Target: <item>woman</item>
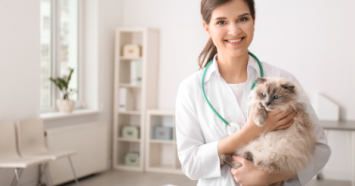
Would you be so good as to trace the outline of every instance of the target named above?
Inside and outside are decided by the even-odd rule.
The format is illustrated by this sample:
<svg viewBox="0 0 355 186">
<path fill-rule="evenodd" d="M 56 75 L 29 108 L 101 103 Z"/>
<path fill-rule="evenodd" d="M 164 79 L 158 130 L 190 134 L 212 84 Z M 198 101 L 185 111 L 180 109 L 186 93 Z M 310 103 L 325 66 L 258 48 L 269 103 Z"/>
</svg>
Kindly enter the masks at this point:
<svg viewBox="0 0 355 186">
<path fill-rule="evenodd" d="M 269 112 L 266 124 L 262 127 L 257 127 L 252 118 L 254 113 L 248 115 L 248 96 L 252 84 L 260 74 L 259 66 L 255 59 L 248 54 L 248 48 L 253 39 L 255 20 L 255 9 L 253 0 L 201 0 L 201 12 L 203 19 L 203 25 L 209 37 L 209 41 L 199 57 L 200 70 L 196 72 L 182 82 L 179 87 L 176 103 L 176 130 L 178 153 L 184 174 L 192 179 L 199 180 L 198 185 L 204 186 L 245 185 L 267 185 L 284 180 L 286 185 L 304 185 L 321 170 L 330 157 L 330 149 L 326 142 L 324 132 L 313 110 L 310 114 L 315 123 L 314 132 L 317 137 L 317 144 L 312 162 L 302 171 L 295 174 L 270 174 L 256 168 L 253 163 L 241 157 L 233 156 L 234 160 L 242 164 L 240 169 L 232 169 L 227 165 L 220 166 L 219 155 L 224 154 L 231 154 L 238 148 L 256 138 L 262 133 L 277 130 L 281 130 L 291 126 L 296 112 L 292 110 L 284 112 Z M 212 63 L 206 71 L 204 79 L 204 90 L 209 101 L 222 117 L 228 121 L 238 123 L 242 129 L 228 135 L 227 127 L 208 105 L 203 95 L 201 84 L 204 68 L 211 59 Z M 299 84 L 293 75 L 283 70 L 263 62 L 264 77 L 282 77 Z"/>
</svg>

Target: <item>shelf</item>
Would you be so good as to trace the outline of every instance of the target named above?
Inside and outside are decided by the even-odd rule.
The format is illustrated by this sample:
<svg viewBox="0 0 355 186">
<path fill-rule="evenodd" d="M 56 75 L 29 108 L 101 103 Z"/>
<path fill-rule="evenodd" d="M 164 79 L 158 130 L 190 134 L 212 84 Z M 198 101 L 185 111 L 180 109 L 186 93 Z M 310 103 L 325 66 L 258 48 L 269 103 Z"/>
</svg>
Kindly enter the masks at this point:
<svg viewBox="0 0 355 186">
<path fill-rule="evenodd" d="M 142 168 L 139 166 L 131 166 L 120 164 L 119 164 L 115 166 L 116 169 L 130 171 L 142 171 Z"/>
<path fill-rule="evenodd" d="M 126 83 L 123 83 L 119 84 L 119 87 L 133 88 L 142 88 L 142 85 L 134 85 Z"/>
<path fill-rule="evenodd" d="M 126 57 L 120 56 L 120 59 L 123 60 L 142 60 L 142 57 Z"/>
<path fill-rule="evenodd" d="M 133 28 L 125 28 L 121 27 L 116 29 L 115 36 L 115 45 L 114 82 L 114 92 L 113 131 L 113 148 L 112 155 L 113 163 L 112 168 L 127 171 L 138 171 L 143 172 L 146 158 L 145 155 L 145 146 L 149 139 L 145 137 L 146 115 L 146 110 L 149 108 L 156 108 L 158 104 L 158 91 L 159 59 L 159 30 L 141 27 Z M 142 56 L 136 57 L 123 57 L 123 46 L 128 44 L 139 45 L 142 50 Z M 142 63 L 141 70 L 141 84 L 131 84 L 131 74 L 135 72 L 131 68 L 131 61 L 139 61 Z M 121 137 L 122 129 L 125 126 L 132 126 L 139 127 L 140 139 L 126 139 Z M 129 152 L 137 152 L 140 156 L 140 167 L 134 167 L 125 165 L 125 155 Z M 126 89 L 126 99 L 123 99 L 124 96 L 120 95 L 122 89 Z M 152 143 L 151 145 L 158 145 L 167 146 L 173 149 L 174 145 L 162 144 L 156 144 Z M 126 104 L 127 111 L 120 111 L 121 106 Z"/>
<path fill-rule="evenodd" d="M 140 139 L 133 139 L 123 138 L 119 137 L 118 140 L 119 141 L 131 142 L 135 142 L 139 143 L 140 141 Z"/>
<path fill-rule="evenodd" d="M 140 115 L 141 113 L 141 111 L 118 111 L 119 114 L 127 114 L 136 115 Z"/>
<path fill-rule="evenodd" d="M 154 116 L 175 116 L 175 110 L 147 110 L 147 114 Z"/>
<path fill-rule="evenodd" d="M 176 141 L 172 140 L 150 140 L 150 143 L 154 143 L 165 144 L 176 144 Z"/>
</svg>

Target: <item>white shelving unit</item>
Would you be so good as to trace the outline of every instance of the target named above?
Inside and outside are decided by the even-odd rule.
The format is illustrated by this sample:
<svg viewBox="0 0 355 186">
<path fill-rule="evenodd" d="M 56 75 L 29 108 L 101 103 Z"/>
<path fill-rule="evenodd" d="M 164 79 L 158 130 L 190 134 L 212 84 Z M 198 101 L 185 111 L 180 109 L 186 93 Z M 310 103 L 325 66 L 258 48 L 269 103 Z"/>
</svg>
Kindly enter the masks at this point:
<svg viewBox="0 0 355 186">
<path fill-rule="evenodd" d="M 182 174 L 181 165 L 178 159 L 177 152 L 176 140 L 175 135 L 175 112 L 172 110 L 147 110 L 147 114 L 146 143 L 146 161 L 145 159 L 146 167 L 146 171 L 150 172 L 169 173 Z M 153 139 L 153 130 L 155 126 L 160 126 L 173 127 L 173 140 L 157 140 Z"/>
<path fill-rule="evenodd" d="M 121 170 L 140 171 L 144 171 L 144 167 L 145 153 L 144 154 L 145 145 L 144 141 L 145 137 L 145 111 L 148 109 L 157 109 L 157 99 L 158 92 L 157 88 L 158 84 L 158 71 L 159 49 L 159 30 L 148 28 L 117 28 L 115 35 L 115 54 L 114 85 L 114 90 L 113 137 L 113 168 Z M 124 87 L 128 89 L 130 94 L 134 97 L 134 101 L 133 110 L 119 111 L 119 87 Z M 132 85 L 130 81 L 130 60 L 142 60 L 142 81 L 141 85 Z M 123 46 L 126 44 L 137 44 L 142 46 L 142 56 L 137 58 L 131 58 L 123 57 Z M 140 139 L 128 139 L 122 138 L 121 131 L 123 126 L 136 126 L 140 128 Z M 125 154 L 129 152 L 138 152 L 140 156 L 140 165 L 137 167 L 124 165 L 124 160 Z"/>
</svg>

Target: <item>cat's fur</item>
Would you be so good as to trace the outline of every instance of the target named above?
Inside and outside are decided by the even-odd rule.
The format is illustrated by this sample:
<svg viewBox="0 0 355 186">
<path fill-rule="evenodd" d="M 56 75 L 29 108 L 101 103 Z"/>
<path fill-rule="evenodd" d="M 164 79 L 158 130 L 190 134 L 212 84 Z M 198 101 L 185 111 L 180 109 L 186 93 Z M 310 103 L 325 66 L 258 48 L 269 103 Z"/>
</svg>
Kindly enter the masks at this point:
<svg viewBox="0 0 355 186">
<path fill-rule="evenodd" d="M 257 125 L 260 126 L 264 125 L 266 120 L 267 112 L 278 110 L 286 111 L 288 108 L 292 107 L 297 110 L 297 114 L 295 115 L 293 124 L 287 129 L 264 133 L 257 138 L 246 145 L 236 150 L 235 155 L 243 157 L 251 161 L 260 169 L 274 174 L 279 173 L 296 173 L 306 166 L 310 161 L 315 148 L 316 139 L 312 129 L 314 124 L 307 111 L 306 97 L 302 89 L 295 84 L 283 78 L 258 78 L 258 83 L 250 95 L 250 104 L 254 106 L 254 120 Z M 221 164 L 226 163 L 235 168 L 239 168 L 241 165 L 233 160 L 231 155 L 221 155 Z M 275 94 L 281 97 L 278 99 L 274 99 Z M 284 185 L 280 182 L 274 185 Z M 268 96 L 263 97 L 262 93 L 264 93 Z"/>
</svg>

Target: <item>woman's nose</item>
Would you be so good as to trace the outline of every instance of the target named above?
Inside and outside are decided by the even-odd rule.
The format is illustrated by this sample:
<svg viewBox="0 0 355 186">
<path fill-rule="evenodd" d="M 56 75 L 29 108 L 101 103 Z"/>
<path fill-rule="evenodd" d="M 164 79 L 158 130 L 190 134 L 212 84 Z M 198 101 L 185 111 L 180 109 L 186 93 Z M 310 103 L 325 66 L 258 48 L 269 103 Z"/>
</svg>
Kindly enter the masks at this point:
<svg viewBox="0 0 355 186">
<path fill-rule="evenodd" d="M 228 34 L 234 36 L 240 35 L 239 34 L 241 31 L 240 27 L 236 24 L 231 24 L 229 27 Z"/>
</svg>

